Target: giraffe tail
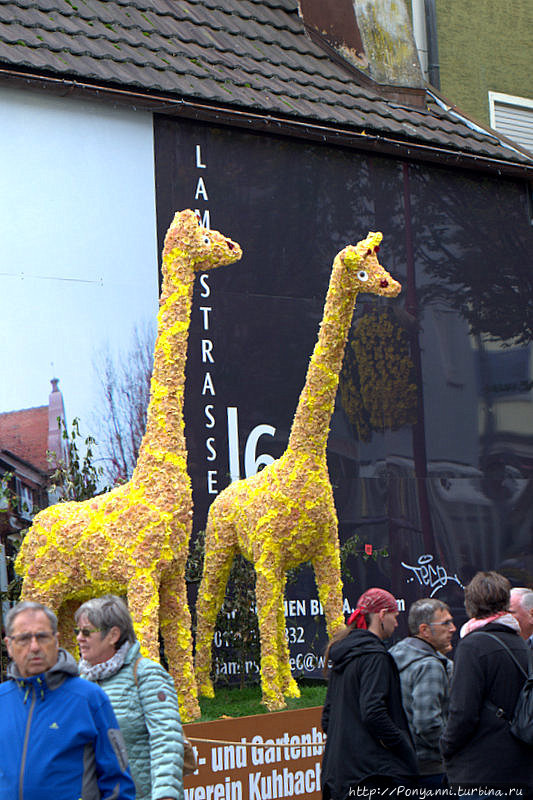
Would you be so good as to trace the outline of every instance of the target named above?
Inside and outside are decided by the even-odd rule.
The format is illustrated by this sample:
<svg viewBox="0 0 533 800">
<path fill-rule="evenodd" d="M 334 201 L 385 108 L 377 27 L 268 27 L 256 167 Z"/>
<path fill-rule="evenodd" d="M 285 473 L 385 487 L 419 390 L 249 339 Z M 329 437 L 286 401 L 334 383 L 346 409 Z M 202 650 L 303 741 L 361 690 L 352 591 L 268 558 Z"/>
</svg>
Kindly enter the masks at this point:
<svg viewBox="0 0 533 800">
<path fill-rule="evenodd" d="M 31 546 L 31 528 L 26 532 L 14 563 L 14 567 L 17 574 L 23 577 L 25 576 L 29 565 L 31 562 L 31 556 L 30 552 Z"/>
<path fill-rule="evenodd" d="M 39 523 L 39 514 L 34 518 L 32 526 L 26 530 L 20 547 L 14 563 L 15 572 L 24 578 L 32 564 L 36 561 L 38 550 L 41 544 L 41 536 L 45 531 Z"/>
</svg>

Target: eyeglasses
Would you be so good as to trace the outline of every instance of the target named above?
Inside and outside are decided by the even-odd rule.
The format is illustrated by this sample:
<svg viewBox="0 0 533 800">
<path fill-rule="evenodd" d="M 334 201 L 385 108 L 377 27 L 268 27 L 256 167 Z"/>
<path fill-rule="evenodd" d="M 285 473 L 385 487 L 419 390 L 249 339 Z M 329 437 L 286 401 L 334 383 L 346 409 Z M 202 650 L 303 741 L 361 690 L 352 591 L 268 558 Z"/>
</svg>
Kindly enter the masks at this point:
<svg viewBox="0 0 533 800">
<path fill-rule="evenodd" d="M 429 623 L 431 627 L 432 626 L 444 626 L 449 627 L 454 626 L 454 622 L 453 619 L 449 619 L 439 622 L 433 622 Z"/>
<path fill-rule="evenodd" d="M 99 632 L 103 629 L 98 628 L 94 629 L 84 628 L 79 628 L 75 627 L 74 630 L 75 635 L 77 636 L 81 634 L 84 638 L 86 638 L 90 637 L 93 633 Z"/>
<path fill-rule="evenodd" d="M 36 633 L 25 633 L 13 636 L 6 637 L 19 646 L 29 646 L 33 638 L 38 644 L 42 645 L 54 638 L 55 634 L 48 632 L 38 632 Z"/>
</svg>

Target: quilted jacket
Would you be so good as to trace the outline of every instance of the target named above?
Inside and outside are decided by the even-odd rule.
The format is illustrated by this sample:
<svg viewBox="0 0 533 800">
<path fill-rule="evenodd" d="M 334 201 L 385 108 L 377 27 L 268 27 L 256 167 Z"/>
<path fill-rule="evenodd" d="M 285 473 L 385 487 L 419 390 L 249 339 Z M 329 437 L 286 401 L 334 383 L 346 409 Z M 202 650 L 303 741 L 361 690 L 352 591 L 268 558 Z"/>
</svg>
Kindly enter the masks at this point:
<svg viewBox="0 0 533 800">
<path fill-rule="evenodd" d="M 168 797 L 183 800 L 182 768 L 183 764 L 183 736 L 176 693 L 173 680 L 161 665 L 147 658 L 139 659 L 140 647 L 137 641 L 128 651 L 123 667 L 114 675 L 98 682 L 109 696 L 125 740 L 131 770 L 137 790 L 137 800 L 157 800 Z M 137 661 L 137 685 L 134 676 L 134 666 Z"/>
</svg>

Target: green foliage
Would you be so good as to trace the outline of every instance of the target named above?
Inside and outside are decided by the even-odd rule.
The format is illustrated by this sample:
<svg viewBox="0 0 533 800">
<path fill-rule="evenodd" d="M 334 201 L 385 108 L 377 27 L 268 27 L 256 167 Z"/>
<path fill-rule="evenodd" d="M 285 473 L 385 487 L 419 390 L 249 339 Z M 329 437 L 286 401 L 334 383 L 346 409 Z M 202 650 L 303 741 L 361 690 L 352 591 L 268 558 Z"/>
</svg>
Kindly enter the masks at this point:
<svg viewBox="0 0 533 800">
<path fill-rule="evenodd" d="M 216 631 L 221 638 L 222 650 L 232 651 L 232 657 L 238 664 L 241 688 L 247 680 L 246 663 L 252 661 L 259 663 L 260 651 L 258 626 L 255 601 L 255 571 L 252 565 L 239 554 L 234 560 L 228 581 L 225 598 L 217 618 Z M 205 532 L 200 531 L 191 547 L 186 570 L 186 580 L 190 583 L 199 583 L 202 575 L 204 558 Z M 214 661 L 215 671 L 219 673 L 219 668 L 225 660 L 218 656 L 218 647 Z M 196 627 L 196 619 L 193 612 L 193 631 Z"/>
<path fill-rule="evenodd" d="M 18 551 L 10 541 L 6 548 L 5 553 L 6 563 L 8 574 L 14 576 L 9 582 L 5 591 L 0 592 L 0 601 L 5 601 L 16 602 L 20 595 L 22 579 L 14 573 L 14 562 Z M 12 514 L 14 509 L 18 508 L 19 504 L 19 499 L 12 487 L 14 484 L 14 473 L 10 472 L 6 472 L 1 476 L 0 491 L 0 514 Z M 21 538 L 25 534 L 26 530 L 21 530 Z M 2 652 L 2 667 L 4 663 L 4 652 Z"/>
<path fill-rule="evenodd" d="M 239 666 L 240 684 L 242 688 L 246 681 L 246 662 L 252 661 L 259 664 L 260 656 L 260 645 L 255 595 L 255 589 L 256 577 L 253 565 L 241 556 L 237 555 L 233 562 L 228 582 L 228 587 L 225 598 L 217 618 L 217 628 L 221 634 L 223 643 L 232 648 Z"/>
<path fill-rule="evenodd" d="M 11 488 L 11 484 L 14 476 L 12 472 L 5 472 L 0 477 L 0 520 L 2 515 L 5 515 L 9 513 L 14 501 L 16 497 L 15 494 Z"/>
<path fill-rule="evenodd" d="M 55 453 L 49 454 L 49 462 L 56 467 L 50 479 L 50 491 L 57 491 L 61 501 L 74 500 L 79 501 L 91 498 L 104 491 L 99 485 L 103 475 L 103 469 L 94 465 L 93 447 L 96 443 L 95 438 L 89 435 L 82 441 L 86 452 L 82 457 L 80 450 L 82 445 L 78 418 L 74 418 L 70 435 L 64 422 L 58 417 L 58 422 L 65 445 L 66 458 L 58 460 Z"/>
<path fill-rule="evenodd" d="M 198 584 L 200 583 L 203 571 L 205 540 L 205 531 L 201 530 L 197 534 L 195 539 L 191 541 L 190 550 L 185 571 L 185 579 L 187 583 Z"/>
<path fill-rule="evenodd" d="M 354 534 L 342 544 L 340 549 L 341 567 L 341 572 L 344 582 L 353 582 L 354 578 L 350 571 L 348 564 L 348 558 L 351 556 L 356 558 L 361 557 L 366 561 L 371 558 L 376 561 L 380 557 L 385 558 L 389 556 L 388 549 L 386 546 L 378 548 L 372 548 L 372 552 L 367 552 L 358 534 Z"/>
</svg>

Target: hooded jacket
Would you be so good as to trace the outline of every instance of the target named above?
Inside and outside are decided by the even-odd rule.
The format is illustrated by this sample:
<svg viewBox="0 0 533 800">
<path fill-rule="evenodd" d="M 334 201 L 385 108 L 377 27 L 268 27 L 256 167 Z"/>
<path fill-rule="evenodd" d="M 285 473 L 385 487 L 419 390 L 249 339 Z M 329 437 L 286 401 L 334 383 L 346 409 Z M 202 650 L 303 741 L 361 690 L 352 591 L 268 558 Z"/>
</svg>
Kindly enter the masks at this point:
<svg viewBox="0 0 533 800">
<path fill-rule="evenodd" d="M 417 765 L 406 716 L 402 706 L 400 680 L 395 662 L 379 638 L 367 630 L 354 629 L 343 639 L 333 644 L 328 654 L 332 665 L 322 717 L 322 727 L 327 736 L 322 768 L 323 797 L 341 800 L 348 796 L 350 789 L 371 776 L 387 776 L 402 781 L 417 773 Z"/>
<path fill-rule="evenodd" d="M 416 637 L 408 637 L 392 647 L 390 651 L 399 669 L 403 702 L 410 728 L 413 737 L 421 774 L 425 775 L 443 773 L 445 770 L 440 751 L 439 742 L 446 723 L 449 701 L 450 684 L 453 671 L 453 662 L 434 648 L 427 642 Z"/>
<path fill-rule="evenodd" d="M 21 676 L 15 664 L 11 663 L 8 669 L 9 680 L 0 685 L 0 711 L 2 719 L 2 746 L 0 750 L 0 800 L 41 800 L 46 797 L 56 800 L 135 800 L 135 788 L 129 772 L 126 750 L 109 699 L 99 687 L 77 677 L 77 666 L 73 656 L 60 649 L 57 662 L 50 670 L 27 678 Z"/>
</svg>

